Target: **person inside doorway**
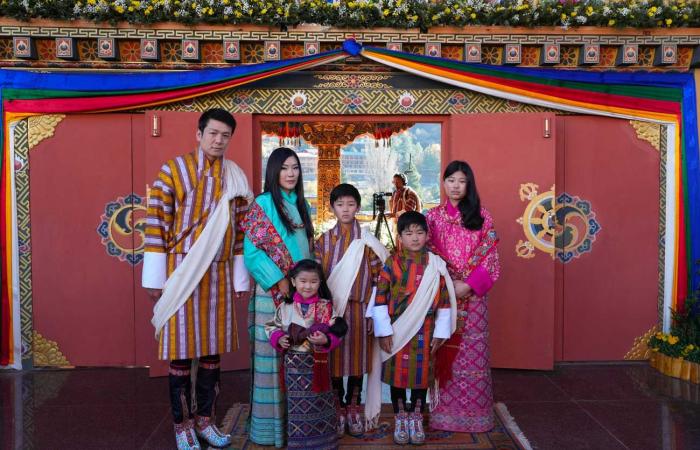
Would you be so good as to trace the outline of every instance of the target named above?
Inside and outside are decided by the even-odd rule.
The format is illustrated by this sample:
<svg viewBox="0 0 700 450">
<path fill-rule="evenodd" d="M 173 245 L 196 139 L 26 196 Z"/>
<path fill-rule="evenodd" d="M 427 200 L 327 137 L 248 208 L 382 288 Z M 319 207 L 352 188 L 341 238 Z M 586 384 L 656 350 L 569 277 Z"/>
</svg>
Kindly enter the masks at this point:
<svg viewBox="0 0 700 450">
<path fill-rule="evenodd" d="M 231 444 L 231 436 L 222 434 L 214 424 L 214 406 L 219 389 L 220 353 L 235 351 L 238 347 L 234 300 L 249 289 L 249 276 L 243 261 L 243 235 L 240 224 L 253 198 L 245 173 L 234 162 L 223 158 L 236 127 L 234 116 L 222 109 L 211 109 L 201 115 L 196 133 L 198 147 L 193 151 L 166 162 L 162 167 L 149 193 L 146 236 L 142 284 L 156 303 L 152 322 L 156 330 L 159 359 L 170 361 L 169 388 L 177 449 L 200 449 L 197 436 L 213 447 L 225 447 Z M 196 398 L 192 399 L 191 367 L 193 358 L 199 358 L 194 393 Z"/>
<path fill-rule="evenodd" d="M 390 212 L 386 216 L 393 219 L 394 239 L 399 250 L 401 242 L 397 231 L 397 222 L 399 217 L 406 212 L 411 211 L 422 212 L 422 202 L 417 192 L 408 185 L 408 179 L 405 173 L 396 173 L 393 177 L 392 184 L 396 188 L 390 199 Z"/>
</svg>

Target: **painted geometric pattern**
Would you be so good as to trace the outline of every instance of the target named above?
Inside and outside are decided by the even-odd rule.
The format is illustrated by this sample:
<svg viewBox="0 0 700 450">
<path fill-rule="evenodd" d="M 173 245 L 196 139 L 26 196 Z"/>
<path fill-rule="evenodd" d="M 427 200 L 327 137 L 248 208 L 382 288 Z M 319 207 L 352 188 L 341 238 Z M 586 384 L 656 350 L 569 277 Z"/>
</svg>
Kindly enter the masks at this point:
<svg viewBox="0 0 700 450">
<path fill-rule="evenodd" d="M 664 283 L 665 261 L 665 245 L 666 223 L 666 171 L 667 143 L 666 126 L 662 126 L 660 134 L 660 171 L 660 184 L 659 182 L 660 192 L 659 225 L 659 239 L 658 243 L 659 251 L 658 274 L 658 317 L 658 323 L 663 323 L 664 309 Z"/>
<path fill-rule="evenodd" d="M 15 135 L 14 142 L 15 157 L 14 166 L 15 172 L 18 237 L 19 251 L 20 316 L 20 323 L 22 339 L 22 360 L 31 359 L 32 347 L 32 336 L 33 326 L 31 255 L 30 228 L 29 199 L 29 180 L 28 161 L 29 142 L 28 123 L 26 119 L 18 122 L 14 131 Z"/>
<path fill-rule="evenodd" d="M 466 113 L 527 112 L 542 112 L 551 110 L 540 107 L 492 97 L 466 90 L 454 89 L 409 90 L 389 89 L 369 89 L 363 90 L 341 89 L 309 89 L 300 91 L 307 97 L 303 108 L 295 107 L 291 100 L 300 90 L 296 89 L 232 89 L 219 93 L 168 105 L 159 106 L 154 109 L 200 111 L 214 107 L 226 108 L 237 113 L 296 114 L 302 112 L 306 114 L 435 114 Z M 416 100 L 410 108 L 403 107 L 398 101 L 405 92 L 409 94 Z"/>
<path fill-rule="evenodd" d="M 108 254 L 134 266 L 142 262 L 145 239 L 146 211 L 143 198 L 133 193 L 125 197 L 119 197 L 115 202 L 110 202 L 106 205 L 104 214 L 100 218 L 101 222 L 96 230 Z"/>
</svg>

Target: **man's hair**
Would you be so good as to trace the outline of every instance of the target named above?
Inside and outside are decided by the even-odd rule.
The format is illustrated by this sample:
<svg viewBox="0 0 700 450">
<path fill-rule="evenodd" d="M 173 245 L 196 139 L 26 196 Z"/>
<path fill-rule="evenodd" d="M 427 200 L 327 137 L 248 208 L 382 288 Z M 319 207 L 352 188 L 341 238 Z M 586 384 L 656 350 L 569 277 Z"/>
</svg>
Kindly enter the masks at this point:
<svg viewBox="0 0 700 450">
<path fill-rule="evenodd" d="M 406 185 L 408 184 L 408 180 L 406 175 L 403 173 L 397 173 L 392 177 L 396 178 L 400 178 L 402 180 L 404 185 Z"/>
<path fill-rule="evenodd" d="M 330 202 L 331 208 L 338 199 L 344 197 L 352 197 L 356 202 L 359 208 L 361 201 L 361 197 L 359 192 L 356 187 L 347 183 L 343 183 L 338 185 L 333 188 L 330 194 Z"/>
<path fill-rule="evenodd" d="M 408 229 L 412 225 L 416 225 L 420 227 L 423 231 L 428 232 L 428 226 L 427 221 L 424 215 L 416 211 L 408 211 L 399 216 L 397 224 L 398 232 L 400 235 L 403 231 Z"/>
<path fill-rule="evenodd" d="M 200 116 L 198 124 L 198 128 L 200 132 L 203 132 L 207 125 L 210 120 L 216 120 L 225 124 L 231 127 L 233 133 L 236 127 L 236 122 L 232 114 L 225 110 L 220 108 L 214 108 L 206 111 Z"/>
</svg>

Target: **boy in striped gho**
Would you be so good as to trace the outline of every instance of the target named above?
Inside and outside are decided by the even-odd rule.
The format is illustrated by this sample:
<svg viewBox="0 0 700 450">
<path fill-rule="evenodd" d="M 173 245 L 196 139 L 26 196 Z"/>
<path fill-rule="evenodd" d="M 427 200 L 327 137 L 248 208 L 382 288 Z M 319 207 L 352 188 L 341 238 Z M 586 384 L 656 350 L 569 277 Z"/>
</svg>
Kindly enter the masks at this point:
<svg viewBox="0 0 700 450">
<path fill-rule="evenodd" d="M 388 253 L 382 244 L 366 230 L 362 230 L 355 216 L 359 209 L 361 199 L 358 190 L 350 184 L 339 184 L 330 192 L 330 205 L 337 219 L 336 225 L 318 238 L 315 243 L 315 257 L 328 275 L 328 283 L 333 295 L 335 314 L 344 318 L 348 325 L 348 332 L 341 346 L 330 354 L 330 363 L 333 388 L 338 397 L 339 408 L 338 417 L 338 434 L 343 435 L 347 424 L 349 434 L 354 435 L 362 434 L 364 429 L 359 412 L 364 374 L 369 373 L 372 347 L 372 334 L 371 307 L 379 271 Z M 343 377 L 348 377 L 346 390 L 343 384 Z"/>
</svg>

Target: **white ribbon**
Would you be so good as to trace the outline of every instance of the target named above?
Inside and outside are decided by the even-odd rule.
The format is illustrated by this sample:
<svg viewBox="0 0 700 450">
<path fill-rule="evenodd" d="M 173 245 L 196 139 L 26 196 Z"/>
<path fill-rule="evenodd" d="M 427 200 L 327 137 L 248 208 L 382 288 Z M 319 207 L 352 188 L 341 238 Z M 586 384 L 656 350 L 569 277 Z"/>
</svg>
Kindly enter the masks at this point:
<svg viewBox="0 0 700 450">
<path fill-rule="evenodd" d="M 389 256 L 389 252 L 379 240 L 366 229 L 362 229 L 360 238 L 353 241 L 349 246 L 342 258 L 334 268 L 328 278 L 327 283 L 330 290 L 333 296 L 334 316 L 343 317 L 349 296 L 358 274 L 364 253 L 365 246 L 369 246 L 383 264 Z"/>
<path fill-rule="evenodd" d="M 210 216 L 200 235 L 182 261 L 166 281 L 160 298 L 155 305 L 153 317 L 151 321 L 155 329 L 156 339 L 167 321 L 173 316 L 192 294 L 204 275 L 208 271 L 215 256 L 221 247 L 223 239 L 230 222 L 230 201 L 237 197 L 245 197 L 250 205 L 254 198 L 245 174 L 233 161 L 224 160 L 224 180 L 225 190 L 214 211 Z"/>
<path fill-rule="evenodd" d="M 390 358 L 405 346 L 416 334 L 424 323 L 426 315 L 439 290 L 441 276 L 445 278 L 450 300 L 450 335 L 456 330 L 457 312 L 457 306 L 453 283 L 449 275 L 445 261 L 434 253 L 429 253 L 429 261 L 413 299 L 397 320 L 393 323 L 392 348 L 390 353 L 385 352 L 380 348 L 378 339 L 374 338 L 374 347 L 372 357 L 371 371 L 368 377 L 367 392 L 365 407 L 366 429 L 376 428 L 381 408 L 381 379 L 382 363 Z"/>
</svg>

